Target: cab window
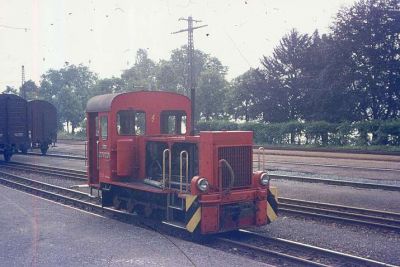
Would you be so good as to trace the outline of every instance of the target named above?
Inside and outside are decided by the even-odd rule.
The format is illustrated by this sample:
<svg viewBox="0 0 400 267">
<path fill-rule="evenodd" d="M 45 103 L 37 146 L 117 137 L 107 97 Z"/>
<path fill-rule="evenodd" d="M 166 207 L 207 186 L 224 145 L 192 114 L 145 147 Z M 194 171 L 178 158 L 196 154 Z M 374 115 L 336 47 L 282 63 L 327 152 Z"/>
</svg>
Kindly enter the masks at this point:
<svg viewBox="0 0 400 267">
<path fill-rule="evenodd" d="M 101 136 L 102 140 L 107 140 L 108 136 L 108 117 L 106 116 L 102 116 L 101 115 L 100 120 Z"/>
<path fill-rule="evenodd" d="M 117 131 L 118 135 L 144 135 L 145 133 L 145 128 L 146 124 L 145 117 L 145 112 L 140 111 L 128 110 L 121 110 L 117 112 Z"/>
<path fill-rule="evenodd" d="M 186 134 L 187 120 L 186 113 L 183 111 L 163 111 L 161 114 L 161 133 L 164 134 L 175 134 L 179 135 Z"/>
</svg>

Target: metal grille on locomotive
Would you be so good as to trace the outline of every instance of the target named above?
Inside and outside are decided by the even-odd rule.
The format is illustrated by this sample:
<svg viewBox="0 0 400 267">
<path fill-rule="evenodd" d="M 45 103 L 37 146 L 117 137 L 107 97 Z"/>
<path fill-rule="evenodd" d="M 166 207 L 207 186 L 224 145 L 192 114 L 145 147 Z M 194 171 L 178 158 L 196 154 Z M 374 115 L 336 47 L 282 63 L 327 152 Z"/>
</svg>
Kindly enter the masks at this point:
<svg viewBox="0 0 400 267">
<path fill-rule="evenodd" d="M 229 162 L 232 168 L 235 175 L 234 183 L 233 184 L 233 188 L 238 188 L 247 187 L 251 185 L 252 171 L 252 146 L 235 146 L 233 147 L 220 147 L 218 150 L 218 160 L 224 159 Z M 230 173 L 226 165 L 222 165 L 220 177 L 222 178 L 222 189 L 226 189 L 229 185 L 231 181 Z"/>
</svg>

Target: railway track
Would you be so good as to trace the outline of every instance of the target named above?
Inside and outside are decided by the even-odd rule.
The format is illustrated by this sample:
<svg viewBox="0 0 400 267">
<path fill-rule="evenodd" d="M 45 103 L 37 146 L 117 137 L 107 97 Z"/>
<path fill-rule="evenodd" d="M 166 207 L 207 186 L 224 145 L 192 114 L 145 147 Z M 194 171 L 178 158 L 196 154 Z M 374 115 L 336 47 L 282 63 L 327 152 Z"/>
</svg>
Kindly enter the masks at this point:
<svg viewBox="0 0 400 267">
<path fill-rule="evenodd" d="M 350 263 L 353 266 L 393 266 L 391 265 L 365 258 L 358 257 L 347 254 L 282 239 L 271 238 L 242 230 L 239 237 L 236 235 L 224 235 L 216 238 L 217 242 L 221 242 L 220 246 L 232 245 L 241 249 L 237 253 L 243 252 L 245 256 L 250 252 L 254 254 L 267 256 L 268 262 L 271 260 L 271 256 L 276 259 L 278 263 L 282 263 L 309 266 L 328 266 L 337 265 L 346 266 Z M 20 176 L 0 171 L 0 184 L 35 195 L 58 202 L 76 207 L 80 209 L 128 221 L 139 221 L 136 215 L 116 210 L 109 208 L 104 208 L 99 205 L 99 199 L 88 194 L 73 190 L 44 183 Z"/>
<path fill-rule="evenodd" d="M 327 203 L 315 202 L 281 197 L 279 200 L 279 212 L 283 211 L 285 213 L 295 215 L 299 215 L 307 217 L 312 217 L 337 221 L 374 227 L 382 228 L 390 230 L 400 231 L 400 213 L 368 209 Z"/>
<path fill-rule="evenodd" d="M 234 233 L 229 233 L 216 238 L 220 242 L 217 246 L 227 246 L 236 248 L 236 253 L 250 254 L 254 257 L 259 257 L 267 259 L 268 263 L 287 266 L 395 266 L 380 261 L 369 259 L 310 245 L 283 239 L 269 237 L 256 233 L 244 230 L 240 230 Z"/>
<path fill-rule="evenodd" d="M 303 182 L 314 183 L 320 183 L 332 185 L 344 186 L 348 186 L 357 188 L 376 189 L 392 191 L 396 191 L 400 192 L 400 186 L 385 184 L 369 183 L 349 181 L 350 180 L 342 180 L 330 179 L 310 177 L 297 176 L 293 175 L 284 175 L 270 174 L 272 180 L 287 180 Z"/>
<path fill-rule="evenodd" d="M 86 160 L 86 157 L 82 156 L 72 155 L 58 154 L 52 153 L 48 153 L 43 157 L 48 157 L 63 158 L 67 159 L 82 160 Z M 40 156 L 44 156 L 40 153 L 34 152 L 28 152 L 27 155 Z"/>
<path fill-rule="evenodd" d="M 326 168 L 338 168 L 342 169 L 361 170 L 370 171 L 391 172 L 399 172 L 400 174 L 400 169 L 392 168 L 386 168 L 372 167 L 354 166 L 346 165 L 326 164 L 312 163 L 300 162 L 282 161 L 266 160 L 264 165 L 269 164 L 279 164 L 301 166 L 323 167 Z M 258 160 L 253 162 L 258 164 Z"/>
<path fill-rule="evenodd" d="M 327 203 L 316 202 L 280 197 L 279 199 L 280 205 L 279 210 L 287 214 L 295 215 L 346 222 L 346 223 L 359 224 L 374 227 L 382 228 L 391 230 L 400 231 L 400 213 L 388 212 L 340 205 L 336 205 Z M 85 171 L 74 170 L 52 167 L 12 162 L 2 162 L 1 165 L 16 170 L 40 173 L 48 175 L 54 175 L 58 177 L 74 180 L 83 181 L 87 181 L 86 175 Z"/>
<path fill-rule="evenodd" d="M 337 168 L 344 169 L 359 170 L 370 171 L 391 172 L 399 172 L 400 174 L 400 169 L 392 168 L 369 167 L 347 165 L 329 164 L 312 163 L 302 162 L 285 161 L 269 160 L 265 160 L 264 163 L 265 165 L 270 164 L 281 164 L 285 165 L 306 166 L 318 167 L 329 168 Z M 80 160 L 86 160 L 86 157 L 77 155 L 72 155 L 58 154 L 52 153 L 45 156 L 52 157 Z M 28 155 L 43 156 L 41 153 L 33 152 L 28 152 Z M 259 163 L 257 158 L 253 161 L 256 166 Z M 255 151 L 254 155 L 258 158 L 258 151 Z M 398 160 L 393 162 L 400 162 L 400 156 Z M 317 157 L 316 155 L 311 157 Z"/>
<path fill-rule="evenodd" d="M 2 166 L 16 170 L 26 171 L 28 172 L 32 171 L 37 173 L 49 175 L 55 175 L 62 178 L 79 181 L 87 181 L 86 172 L 84 171 L 77 170 L 52 167 L 40 165 L 35 165 L 17 162 L 0 162 L 0 166 Z"/>
<path fill-rule="evenodd" d="M 59 199 L 71 201 L 83 202 L 92 203 L 96 198 L 88 194 L 82 192 L 59 186 L 17 175 L 8 173 L 0 170 L 0 184 L 3 184 L 7 186 L 13 187 L 17 189 L 42 196 L 49 197 L 53 197 Z"/>
<path fill-rule="evenodd" d="M 271 179 L 280 180 L 289 180 L 302 182 L 315 183 L 320 183 L 332 185 L 344 186 L 348 186 L 357 188 L 378 189 L 383 190 L 396 191 L 400 192 L 400 186 L 387 184 L 368 183 L 362 182 L 357 182 L 346 180 L 329 179 L 323 178 L 308 177 L 292 175 L 286 175 L 270 174 Z M 85 157 L 73 156 L 69 155 L 53 154 L 46 155 L 50 157 L 55 157 L 71 159 L 85 160 Z M 37 153 L 34 155 L 42 155 Z M 255 166 L 257 163 L 255 161 Z"/>
</svg>

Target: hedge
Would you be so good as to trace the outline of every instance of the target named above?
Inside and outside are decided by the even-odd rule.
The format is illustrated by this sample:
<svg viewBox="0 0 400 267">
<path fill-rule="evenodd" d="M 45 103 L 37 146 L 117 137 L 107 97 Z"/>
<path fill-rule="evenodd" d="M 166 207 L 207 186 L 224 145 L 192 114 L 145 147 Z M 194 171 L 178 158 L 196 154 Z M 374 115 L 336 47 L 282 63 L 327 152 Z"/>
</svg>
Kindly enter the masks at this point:
<svg viewBox="0 0 400 267">
<path fill-rule="evenodd" d="M 362 146 L 381 145 L 400 146 L 400 120 L 378 121 L 367 121 L 351 123 L 350 122 L 334 123 L 330 123 L 323 121 L 300 122 L 294 121 L 283 123 L 266 123 L 252 122 L 238 123 L 230 121 L 225 121 L 217 120 L 215 121 L 200 121 L 197 125 L 198 131 L 216 130 L 220 131 L 229 130 L 239 130 L 254 131 L 254 143 L 263 144 L 275 144 L 284 145 L 289 144 L 326 146 L 330 145 L 341 146 Z"/>
</svg>

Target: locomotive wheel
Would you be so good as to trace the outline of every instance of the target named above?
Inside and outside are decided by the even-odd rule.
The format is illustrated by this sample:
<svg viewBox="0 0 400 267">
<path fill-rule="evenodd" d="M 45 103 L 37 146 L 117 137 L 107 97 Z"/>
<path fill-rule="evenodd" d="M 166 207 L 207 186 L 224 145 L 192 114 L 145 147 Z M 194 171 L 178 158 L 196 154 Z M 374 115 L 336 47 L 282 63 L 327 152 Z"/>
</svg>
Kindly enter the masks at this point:
<svg viewBox="0 0 400 267">
<path fill-rule="evenodd" d="M 127 203 L 127 204 L 126 208 L 129 213 L 133 213 L 135 208 L 136 203 L 135 202 L 133 199 L 129 199 Z"/>
<path fill-rule="evenodd" d="M 115 209 L 120 210 L 121 208 L 121 201 L 117 195 L 116 194 L 113 198 L 113 205 Z"/>
<path fill-rule="evenodd" d="M 144 207 L 144 216 L 148 218 L 152 215 L 153 210 L 150 204 L 146 204 Z"/>
</svg>

